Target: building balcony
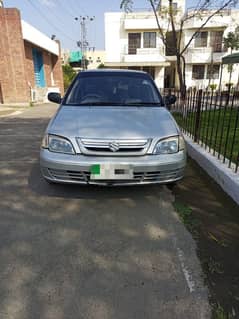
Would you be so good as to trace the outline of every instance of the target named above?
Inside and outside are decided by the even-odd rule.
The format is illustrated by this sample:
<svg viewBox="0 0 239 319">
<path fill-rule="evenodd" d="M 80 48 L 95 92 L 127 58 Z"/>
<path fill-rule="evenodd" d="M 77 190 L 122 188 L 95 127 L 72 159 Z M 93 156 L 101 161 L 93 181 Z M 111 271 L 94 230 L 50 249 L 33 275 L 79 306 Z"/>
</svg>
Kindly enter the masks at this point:
<svg viewBox="0 0 239 319">
<path fill-rule="evenodd" d="M 154 14 L 151 12 L 136 12 L 132 13 L 129 13 L 125 16 L 124 21 L 124 29 L 127 30 L 158 30 L 158 28 Z M 162 21 L 161 19 L 160 24 L 161 22 L 161 28 L 163 29 L 167 29 L 167 21 Z"/>
<path fill-rule="evenodd" d="M 135 54 L 129 54 L 129 51 L 132 52 L 132 50 L 129 50 L 128 46 L 125 46 L 125 47 L 121 54 L 121 61 L 124 62 L 143 62 L 141 63 L 148 62 L 164 62 L 166 61 L 164 53 L 164 47 L 150 48 L 139 48 L 135 49 Z"/>
<path fill-rule="evenodd" d="M 213 52 L 212 48 L 210 47 L 206 47 L 204 48 L 188 48 L 188 49 L 185 55 L 186 62 L 190 64 L 202 64 L 200 63 L 208 64 L 212 62 L 213 60 L 213 63 L 221 63 L 222 56 L 223 57 L 226 53 L 225 51 L 217 52 Z"/>
<path fill-rule="evenodd" d="M 228 26 L 231 22 L 231 11 L 229 10 L 223 10 L 218 14 L 216 14 L 213 18 L 209 20 L 206 26 L 208 28 L 223 28 Z M 193 17 L 186 21 L 185 26 L 184 24 L 184 29 L 198 29 L 206 20 L 211 13 L 213 13 L 209 11 L 210 10 L 200 11 L 200 16 L 197 16 Z M 194 11 L 190 9 L 187 13 L 187 16 L 193 15 Z"/>
</svg>

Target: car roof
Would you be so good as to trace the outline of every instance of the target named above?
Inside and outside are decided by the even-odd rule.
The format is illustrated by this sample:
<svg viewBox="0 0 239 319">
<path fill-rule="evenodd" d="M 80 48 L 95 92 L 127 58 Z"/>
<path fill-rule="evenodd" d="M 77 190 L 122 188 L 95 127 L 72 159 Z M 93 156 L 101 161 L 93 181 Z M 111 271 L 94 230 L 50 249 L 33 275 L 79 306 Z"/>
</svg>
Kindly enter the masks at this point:
<svg viewBox="0 0 239 319">
<path fill-rule="evenodd" d="M 81 71 L 80 74 L 95 73 L 99 74 L 100 73 L 115 73 L 120 74 L 118 73 L 126 74 L 124 73 L 134 74 L 132 73 L 139 74 L 149 74 L 146 72 L 137 70 L 121 69 L 110 69 L 104 68 L 106 69 L 94 69 Z"/>
</svg>

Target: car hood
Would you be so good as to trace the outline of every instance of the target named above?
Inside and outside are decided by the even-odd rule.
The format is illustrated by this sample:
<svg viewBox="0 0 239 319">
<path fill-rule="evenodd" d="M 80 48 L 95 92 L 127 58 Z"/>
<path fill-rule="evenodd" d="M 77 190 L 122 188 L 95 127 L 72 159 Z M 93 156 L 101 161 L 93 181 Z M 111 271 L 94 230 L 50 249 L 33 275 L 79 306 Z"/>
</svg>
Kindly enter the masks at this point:
<svg viewBox="0 0 239 319">
<path fill-rule="evenodd" d="M 178 134 L 178 128 L 170 113 L 163 107 L 111 107 L 109 106 L 105 107 L 97 106 L 93 107 L 71 106 L 62 106 L 51 123 L 48 128 L 48 133 L 69 137 L 105 138 L 113 138 L 117 139 L 132 138 L 148 138 L 173 136 Z"/>
</svg>

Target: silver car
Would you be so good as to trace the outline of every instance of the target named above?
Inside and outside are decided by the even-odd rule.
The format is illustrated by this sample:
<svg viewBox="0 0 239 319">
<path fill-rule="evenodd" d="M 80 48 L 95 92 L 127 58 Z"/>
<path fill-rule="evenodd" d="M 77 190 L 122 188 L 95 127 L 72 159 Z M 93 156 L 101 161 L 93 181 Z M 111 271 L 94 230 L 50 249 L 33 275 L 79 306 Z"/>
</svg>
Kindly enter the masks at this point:
<svg viewBox="0 0 239 319">
<path fill-rule="evenodd" d="M 138 71 L 100 69 L 102 70 L 85 71 L 78 74 L 63 98 L 57 93 L 49 93 L 48 100 L 61 104 L 57 112 L 50 122 L 43 138 L 40 155 L 40 165 L 43 176 L 48 182 L 87 184 L 114 185 L 125 185 L 163 183 L 173 183 L 183 178 L 186 161 L 186 153 L 184 140 L 179 128 L 167 108 L 153 80 L 147 73 Z M 171 104 L 175 102 L 175 96 L 168 96 L 166 104 Z"/>
</svg>

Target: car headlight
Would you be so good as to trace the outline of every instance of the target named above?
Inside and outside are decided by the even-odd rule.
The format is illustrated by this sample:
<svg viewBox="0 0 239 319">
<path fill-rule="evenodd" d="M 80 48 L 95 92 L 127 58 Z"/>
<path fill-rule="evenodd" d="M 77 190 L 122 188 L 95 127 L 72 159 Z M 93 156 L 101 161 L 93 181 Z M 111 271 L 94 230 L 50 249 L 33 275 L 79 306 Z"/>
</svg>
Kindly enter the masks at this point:
<svg viewBox="0 0 239 319">
<path fill-rule="evenodd" d="M 157 143 L 154 149 L 154 154 L 172 154 L 176 153 L 185 148 L 185 145 L 184 140 L 182 136 L 174 136 L 176 137 L 172 137 L 161 140 Z"/>
<path fill-rule="evenodd" d="M 47 134 L 43 138 L 41 147 L 44 148 L 49 149 L 49 151 L 53 152 L 69 154 L 75 154 L 75 150 L 74 150 L 73 146 L 70 141 L 65 138 L 59 136 Z"/>
</svg>

